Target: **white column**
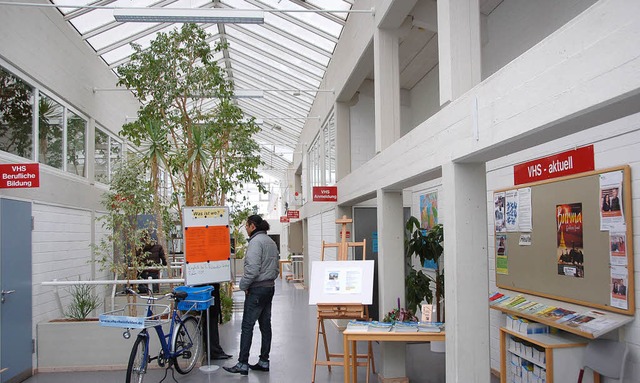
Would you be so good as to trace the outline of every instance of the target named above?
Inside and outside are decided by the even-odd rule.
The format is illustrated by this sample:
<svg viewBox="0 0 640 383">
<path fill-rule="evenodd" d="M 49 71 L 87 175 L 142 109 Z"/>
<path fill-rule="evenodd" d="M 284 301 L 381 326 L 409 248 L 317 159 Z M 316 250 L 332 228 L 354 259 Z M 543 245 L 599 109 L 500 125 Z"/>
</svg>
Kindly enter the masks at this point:
<svg viewBox="0 0 640 383">
<path fill-rule="evenodd" d="M 457 98 L 481 81 L 481 50 L 479 0 L 446 0 L 437 2 L 438 18 L 439 83 L 440 89 L 440 102 L 442 106 Z"/>
<path fill-rule="evenodd" d="M 351 152 L 350 129 L 350 106 L 346 103 L 340 102 L 336 102 L 335 107 L 336 139 L 336 181 L 340 181 L 345 176 L 349 174 L 351 170 Z"/>
<path fill-rule="evenodd" d="M 393 191 L 377 190 L 378 250 L 378 263 L 379 315 L 381 319 L 391 310 L 397 307 L 398 298 L 400 298 L 401 306 L 404 307 L 404 239 L 403 216 L 403 200 L 401 191 Z M 393 342 L 381 342 L 382 360 L 380 373 L 385 379 L 406 377 L 405 363 L 405 344 Z"/>
<path fill-rule="evenodd" d="M 374 33 L 374 79 L 375 117 L 375 151 L 379 153 L 400 138 L 400 89 L 398 48 L 399 44 L 398 38 L 393 31 L 377 28 Z"/>
<path fill-rule="evenodd" d="M 444 224 L 444 254 L 446 333 L 446 382 L 473 382 L 486 383 L 490 382 L 490 357 L 488 291 L 487 216 L 486 169 L 484 164 L 466 164 L 446 163 L 442 169 L 443 189 L 446 195 L 443 210 L 447 212 Z"/>
</svg>

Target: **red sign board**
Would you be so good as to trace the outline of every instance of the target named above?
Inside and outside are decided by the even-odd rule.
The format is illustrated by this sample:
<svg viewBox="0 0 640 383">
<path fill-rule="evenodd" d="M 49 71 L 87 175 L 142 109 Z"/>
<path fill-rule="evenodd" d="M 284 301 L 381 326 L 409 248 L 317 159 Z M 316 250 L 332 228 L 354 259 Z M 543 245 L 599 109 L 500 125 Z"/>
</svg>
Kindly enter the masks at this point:
<svg viewBox="0 0 640 383">
<path fill-rule="evenodd" d="M 287 213 L 287 218 L 292 219 L 298 219 L 300 218 L 300 214 L 299 210 L 288 210 Z"/>
<path fill-rule="evenodd" d="M 594 149 L 592 144 L 588 146 L 572 150 L 520 164 L 514 166 L 514 184 L 517 185 L 549 179 L 595 170 L 594 159 Z"/>
<path fill-rule="evenodd" d="M 39 187 L 39 163 L 30 163 L 28 164 L 0 164 L 0 188 L 32 188 Z"/>
<path fill-rule="evenodd" d="M 312 201 L 317 202 L 337 202 L 337 186 L 313 186 L 313 196 Z"/>
<path fill-rule="evenodd" d="M 286 216 L 280 216 L 280 223 L 286 223 L 290 222 L 290 219 Z"/>
</svg>

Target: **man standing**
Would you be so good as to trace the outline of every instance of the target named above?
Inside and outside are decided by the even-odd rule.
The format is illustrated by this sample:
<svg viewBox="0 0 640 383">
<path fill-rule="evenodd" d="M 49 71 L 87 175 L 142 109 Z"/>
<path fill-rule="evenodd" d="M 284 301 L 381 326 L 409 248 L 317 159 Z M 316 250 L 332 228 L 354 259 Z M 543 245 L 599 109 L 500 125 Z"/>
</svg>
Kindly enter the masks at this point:
<svg viewBox="0 0 640 383">
<path fill-rule="evenodd" d="M 241 280 L 239 286 L 241 290 L 245 291 L 245 297 L 239 358 L 237 364 L 231 367 L 223 367 L 227 372 L 248 375 L 248 369 L 263 371 L 269 371 L 269 356 L 272 336 L 271 321 L 271 313 L 272 301 L 275 291 L 275 285 L 274 281 L 278 275 L 278 253 L 277 244 L 266 234 L 270 228 L 269 224 L 258 215 L 248 217 L 245 228 L 250 239 L 244 261 L 244 275 Z M 253 329 L 256 321 L 258 321 L 262 339 L 259 360 L 255 365 L 249 365 L 248 363 L 253 334 Z"/>
<path fill-rule="evenodd" d="M 620 206 L 620 202 L 618 196 L 618 188 L 613 188 L 612 191 L 612 195 L 610 203 L 610 207 L 611 211 L 620 211 L 621 207 Z"/>
</svg>

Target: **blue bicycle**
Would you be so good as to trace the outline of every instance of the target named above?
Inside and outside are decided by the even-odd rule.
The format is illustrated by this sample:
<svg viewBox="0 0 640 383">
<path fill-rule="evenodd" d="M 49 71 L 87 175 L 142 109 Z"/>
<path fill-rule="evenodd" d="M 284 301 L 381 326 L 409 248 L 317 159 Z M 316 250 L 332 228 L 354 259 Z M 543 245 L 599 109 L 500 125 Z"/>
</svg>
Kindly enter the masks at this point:
<svg viewBox="0 0 640 383">
<path fill-rule="evenodd" d="M 189 373 L 200 359 L 203 350 L 202 346 L 201 313 L 196 316 L 191 314 L 192 309 L 201 311 L 201 301 L 189 301 L 187 291 L 175 291 L 160 297 L 142 296 L 129 288 L 128 292 L 147 300 L 147 304 L 128 304 L 120 309 L 100 315 L 100 324 L 104 326 L 127 328 L 123 335 L 127 340 L 131 336 L 130 329 L 141 328 L 134 343 L 129 359 L 126 376 L 126 383 L 142 383 L 150 363 L 155 360 L 161 368 L 167 366 L 167 370 L 173 366 L 182 375 Z M 149 347 L 150 335 L 148 329 L 154 327 L 160 341 L 161 349 L 157 356 L 151 356 Z M 146 313 L 145 317 L 117 315 L 132 307 L 136 309 L 146 306 Z M 153 303 L 166 298 L 174 300 L 177 308 L 172 309 L 167 305 Z M 168 333 L 164 333 L 163 326 L 170 322 Z M 182 308 L 186 311 L 185 315 L 181 312 Z M 181 287 L 187 289 L 191 288 Z"/>
</svg>

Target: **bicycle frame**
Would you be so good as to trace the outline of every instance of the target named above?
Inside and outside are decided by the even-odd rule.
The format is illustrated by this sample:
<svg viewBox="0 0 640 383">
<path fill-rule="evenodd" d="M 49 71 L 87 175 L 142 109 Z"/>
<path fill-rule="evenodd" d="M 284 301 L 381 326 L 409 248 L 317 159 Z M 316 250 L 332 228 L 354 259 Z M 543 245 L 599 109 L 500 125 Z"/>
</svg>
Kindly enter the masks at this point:
<svg viewBox="0 0 640 383">
<path fill-rule="evenodd" d="M 174 357 L 180 356 L 185 350 L 183 349 L 171 350 L 171 344 L 173 343 L 173 339 L 168 339 L 173 336 L 176 336 L 174 329 L 183 322 L 182 317 L 177 309 L 173 309 L 171 312 L 171 317 L 170 326 L 168 332 L 165 334 L 161 323 L 153 327 L 155 330 L 160 342 L 161 347 L 161 351 L 156 357 L 150 358 L 149 351 L 149 346 L 150 336 L 147 328 L 143 329 L 138 333 L 138 337 L 144 337 L 146 345 L 143 365 L 141 366 L 143 370 L 147 370 L 147 364 L 153 360 L 159 358 L 161 354 L 170 364 Z M 151 317 L 154 315 L 151 304 L 153 302 L 150 298 L 147 303 L 150 305 L 147 308 L 147 317 Z M 193 335 L 187 333 L 190 339 Z"/>
</svg>

